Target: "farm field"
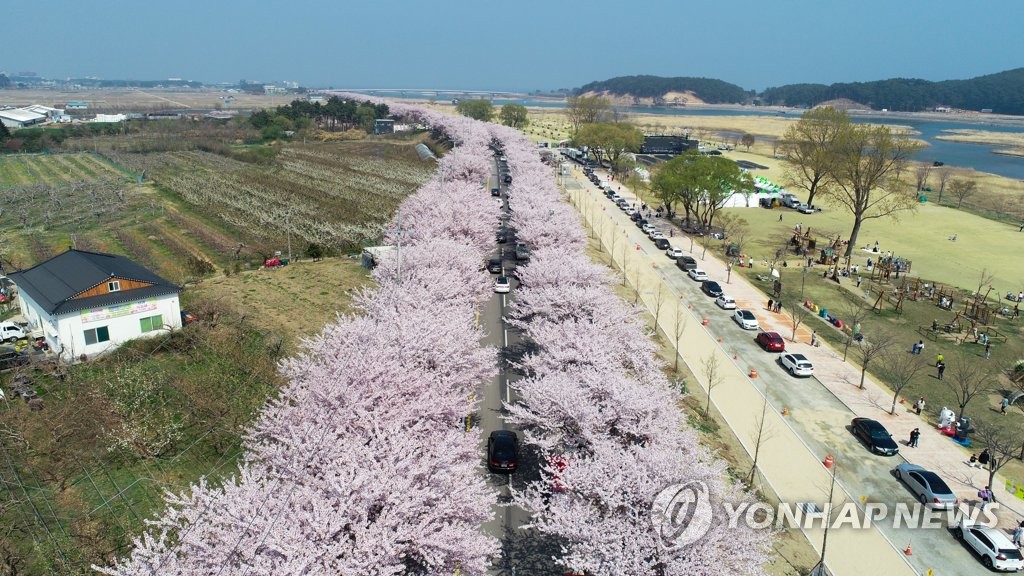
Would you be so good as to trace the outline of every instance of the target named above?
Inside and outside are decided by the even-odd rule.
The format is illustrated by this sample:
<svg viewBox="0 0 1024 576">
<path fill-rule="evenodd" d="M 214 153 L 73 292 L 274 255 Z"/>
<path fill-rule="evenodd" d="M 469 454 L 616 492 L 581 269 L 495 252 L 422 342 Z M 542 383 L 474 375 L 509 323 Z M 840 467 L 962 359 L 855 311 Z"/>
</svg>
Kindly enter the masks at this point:
<svg viewBox="0 0 1024 576">
<path fill-rule="evenodd" d="M 263 108 L 271 108 L 289 103 L 299 96 L 293 95 L 272 95 L 229 93 L 213 89 L 181 90 L 151 89 L 102 89 L 65 91 L 59 90 L 28 89 L 0 91 L 0 105 L 19 106 L 38 104 L 63 108 L 68 101 L 85 101 L 89 107 L 82 113 L 113 112 L 167 109 L 211 109 L 219 105 L 223 110 Z M 232 96 L 233 103 L 223 104 L 220 96 Z"/>
<path fill-rule="evenodd" d="M 78 153 L 0 156 L 0 192 L 7 208 L 0 212 L 0 253 L 6 265 L 29 266 L 71 246 L 126 254 L 178 283 L 189 281 L 181 303 L 200 320 L 169 337 L 135 342 L 104 358 L 55 373 L 45 370 L 27 371 L 45 407 L 37 413 L 19 401 L 0 406 L 3 463 L 0 475 L 0 558 L 19 574 L 89 574 L 91 563 L 105 564 L 125 553 L 148 519 L 163 508 L 163 491 L 179 492 L 201 476 L 216 484 L 237 470 L 242 431 L 280 385 L 276 364 L 340 313 L 347 313 L 354 294 L 371 280 L 357 258 L 301 259 L 277 270 L 256 269 L 265 254 L 286 250 L 289 229 L 296 257 L 313 241 L 322 241 L 329 253 L 353 249 L 365 241 L 374 241 L 400 201 L 430 175 L 434 165 L 419 161 L 409 140 L 279 145 L 268 162 L 252 163 L 198 151 L 155 152 L 146 155 Z M 0 375 L 0 388 L 9 390 L 11 373 Z M 140 170 L 147 170 L 144 183 L 136 183 Z M 193 265 L 199 259 L 214 268 Z"/>
</svg>

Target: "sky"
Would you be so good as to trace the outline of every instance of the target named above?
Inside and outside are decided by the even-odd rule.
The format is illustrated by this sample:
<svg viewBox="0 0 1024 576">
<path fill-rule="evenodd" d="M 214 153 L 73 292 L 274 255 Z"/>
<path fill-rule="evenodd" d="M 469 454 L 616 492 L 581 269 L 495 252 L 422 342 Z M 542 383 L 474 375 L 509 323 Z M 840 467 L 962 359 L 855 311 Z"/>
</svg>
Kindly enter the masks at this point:
<svg viewBox="0 0 1024 576">
<path fill-rule="evenodd" d="M 291 80 L 312 88 L 384 88 L 528 91 L 579 87 L 591 81 L 636 74 L 713 77 L 755 90 L 792 83 L 831 83 L 909 77 L 936 80 L 968 78 L 1024 66 L 1024 0 L 996 0 L 980 3 L 945 0 L 861 0 L 853 3 L 830 0 L 640 0 L 635 2 L 540 0 L 493 2 L 485 0 L 362 0 L 129 1 L 125 0 L 52 0 L 43 6 L 33 2 L 4 3 L 0 38 L 0 72 L 34 71 L 48 78 L 96 76 L 103 78 L 150 80 L 177 77 L 208 83 Z"/>
</svg>

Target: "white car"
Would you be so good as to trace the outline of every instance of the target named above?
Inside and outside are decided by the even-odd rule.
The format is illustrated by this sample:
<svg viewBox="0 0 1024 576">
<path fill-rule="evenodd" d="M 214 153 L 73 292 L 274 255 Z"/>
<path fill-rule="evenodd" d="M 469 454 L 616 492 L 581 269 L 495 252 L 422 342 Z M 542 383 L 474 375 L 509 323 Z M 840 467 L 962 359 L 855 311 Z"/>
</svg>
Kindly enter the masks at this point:
<svg viewBox="0 0 1024 576">
<path fill-rule="evenodd" d="M 504 276 L 500 276 L 495 279 L 494 285 L 494 292 L 499 293 L 510 293 L 510 281 L 508 277 Z"/>
<path fill-rule="evenodd" d="M 27 338 L 27 335 L 23 327 L 11 321 L 0 322 L 0 340 L 7 342 L 14 342 L 18 340 Z"/>
<path fill-rule="evenodd" d="M 736 309 L 737 307 L 735 300 L 731 297 L 727 295 L 723 294 L 716 299 L 715 302 L 721 309 L 732 310 Z"/>
<path fill-rule="evenodd" d="M 678 248 L 674 248 L 670 247 L 666 252 L 667 256 L 672 259 L 676 259 L 684 255 L 682 249 Z"/>
<path fill-rule="evenodd" d="M 649 234 L 650 240 L 666 239 L 665 235 L 659 230 L 654 230 Z"/>
<path fill-rule="evenodd" d="M 657 230 L 656 229 L 653 224 L 644 224 L 641 228 L 644 233 L 649 235 L 653 232 Z"/>
<path fill-rule="evenodd" d="M 733 320 L 742 328 L 746 330 L 758 330 L 759 326 L 758 322 L 754 314 L 747 310 L 737 309 L 733 316 Z"/>
<path fill-rule="evenodd" d="M 805 203 L 800 203 L 796 208 L 796 210 L 802 213 L 807 214 L 813 214 L 816 210 Z"/>
<path fill-rule="evenodd" d="M 982 563 L 988 568 L 1005 571 L 1018 571 L 1024 568 L 1024 560 L 1020 551 L 1001 530 L 972 521 L 964 517 L 953 530 L 954 537 L 968 545 L 981 559 Z"/>
<path fill-rule="evenodd" d="M 782 366 L 793 376 L 799 376 L 808 377 L 813 375 L 813 365 L 804 355 L 800 354 L 787 353 L 781 355 L 779 361 Z"/>
<path fill-rule="evenodd" d="M 708 280 L 706 272 L 699 268 L 694 268 L 688 271 L 689 277 L 695 281 L 702 282 Z"/>
<path fill-rule="evenodd" d="M 624 209 L 624 213 L 628 216 L 632 216 L 637 213 L 635 212 L 637 211 L 633 209 L 628 207 Z"/>
</svg>

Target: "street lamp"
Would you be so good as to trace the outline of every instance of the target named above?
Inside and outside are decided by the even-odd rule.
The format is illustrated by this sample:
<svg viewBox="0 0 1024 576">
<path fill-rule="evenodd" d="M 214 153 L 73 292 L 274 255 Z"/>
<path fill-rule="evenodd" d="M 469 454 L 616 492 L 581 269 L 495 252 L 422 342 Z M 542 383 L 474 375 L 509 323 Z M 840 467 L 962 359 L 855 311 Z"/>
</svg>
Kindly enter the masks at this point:
<svg viewBox="0 0 1024 576">
<path fill-rule="evenodd" d="M 805 300 L 804 299 L 804 289 L 806 278 L 809 272 L 809 268 L 805 266 L 802 270 L 801 294 L 801 301 Z"/>
</svg>

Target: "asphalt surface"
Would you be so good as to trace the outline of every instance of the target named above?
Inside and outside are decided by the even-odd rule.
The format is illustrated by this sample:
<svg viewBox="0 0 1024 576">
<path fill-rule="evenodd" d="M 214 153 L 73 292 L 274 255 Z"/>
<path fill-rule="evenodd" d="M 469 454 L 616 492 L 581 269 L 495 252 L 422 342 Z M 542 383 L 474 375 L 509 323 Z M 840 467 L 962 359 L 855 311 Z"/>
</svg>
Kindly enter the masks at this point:
<svg viewBox="0 0 1024 576">
<path fill-rule="evenodd" d="M 701 293 L 700 283 L 692 280 L 666 256 L 608 199 L 579 176 L 583 189 L 595 191 L 589 196 L 605 209 L 600 211 L 626 229 L 630 242 L 655 259 L 654 270 L 677 302 L 681 297 L 692 304 L 694 317 L 708 319 L 707 331 L 721 342 L 720 346 L 746 369 L 755 368 L 760 375 L 749 382 L 768 397 L 770 404 L 777 409 L 787 406 L 793 410 L 788 422 L 805 444 L 818 454 L 831 454 L 845 466 L 838 471 L 838 485 L 847 495 L 848 500 L 857 502 L 864 498 L 869 502 L 914 504 L 917 499 L 891 474 L 894 467 L 906 461 L 900 456 L 884 457 L 871 454 L 847 429 L 854 413 L 814 378 L 802 379 L 791 377 L 777 363 L 778 354 L 765 352 L 753 341 L 757 331 L 743 330 L 730 318 L 734 311 L 717 308 L 713 299 Z M 983 574 L 988 573 L 970 551 L 954 540 L 948 530 L 894 529 L 891 522 L 876 523 L 883 536 L 899 551 L 912 544 L 914 554 L 906 559 L 922 575 L 933 569 L 933 574 Z M 675 233 L 670 243 L 696 259 L 700 268 L 702 248 L 671 225 L 655 217 L 650 221 L 668 236 L 671 228 Z M 752 311 L 759 319 L 774 315 L 775 323 L 789 315 L 767 313 L 767 301 L 753 301 L 737 298 L 738 307 Z M 731 283 L 744 282 L 742 278 L 727 279 L 714 277 L 729 296 Z M 896 430 L 891 430 L 903 451 L 911 450 Z M 650 300 L 655 287 L 642 285 L 645 299 Z M 792 331 L 779 331 L 789 344 Z M 632 201 L 632 197 L 622 190 L 621 195 Z"/>
<path fill-rule="evenodd" d="M 530 515 L 522 509 L 510 504 L 512 488 L 522 488 L 526 482 L 539 477 L 539 467 L 536 454 L 523 445 L 521 433 L 503 420 L 503 403 L 517 402 L 516 394 L 510 385 L 523 376 L 509 365 L 521 356 L 530 347 L 518 331 L 503 322 L 504 315 L 520 284 L 515 276 L 516 261 L 514 252 L 515 238 L 513 230 L 509 230 L 505 244 L 497 244 L 492 257 L 502 259 L 505 276 L 510 277 L 511 287 L 509 294 L 494 294 L 479 310 L 479 323 L 486 336 L 482 342 L 501 351 L 498 375 L 481 392 L 482 396 L 479 411 L 473 420 L 473 425 L 480 433 L 481 470 L 491 484 L 498 490 L 499 498 L 493 505 L 495 518 L 482 526 L 486 533 L 500 540 L 502 551 L 489 573 L 498 576 L 561 574 L 565 572 L 552 562 L 551 558 L 559 554 L 559 547 L 537 532 L 521 528 L 530 521 Z M 514 430 L 520 437 L 520 467 L 514 474 L 497 474 L 488 472 L 486 464 L 487 437 L 493 430 Z M 506 184 L 500 183 L 502 212 L 507 216 Z M 497 182 L 501 182 L 498 165 L 495 160 L 494 174 L 488 190 Z M 493 280 L 499 274 L 491 274 Z"/>
</svg>

